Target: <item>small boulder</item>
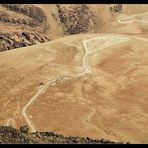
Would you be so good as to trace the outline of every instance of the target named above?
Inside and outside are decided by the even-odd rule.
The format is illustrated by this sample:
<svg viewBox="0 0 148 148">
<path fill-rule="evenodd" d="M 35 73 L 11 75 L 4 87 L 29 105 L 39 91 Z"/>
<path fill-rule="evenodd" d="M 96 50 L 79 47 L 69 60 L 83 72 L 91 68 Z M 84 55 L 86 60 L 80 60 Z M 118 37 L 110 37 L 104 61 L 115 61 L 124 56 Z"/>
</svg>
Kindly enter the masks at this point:
<svg viewBox="0 0 148 148">
<path fill-rule="evenodd" d="M 26 134 L 29 132 L 29 127 L 27 125 L 23 125 L 25 126 L 20 127 L 20 132 Z"/>
</svg>

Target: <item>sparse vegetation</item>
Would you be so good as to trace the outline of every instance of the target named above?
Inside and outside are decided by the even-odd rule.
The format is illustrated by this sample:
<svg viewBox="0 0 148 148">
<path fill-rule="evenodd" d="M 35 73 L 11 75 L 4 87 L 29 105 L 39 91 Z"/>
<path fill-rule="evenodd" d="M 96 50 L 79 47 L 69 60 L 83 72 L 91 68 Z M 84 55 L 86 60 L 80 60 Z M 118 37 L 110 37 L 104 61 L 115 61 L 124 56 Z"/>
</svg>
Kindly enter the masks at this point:
<svg viewBox="0 0 148 148">
<path fill-rule="evenodd" d="M 37 33 L 23 32 L 22 33 L 18 32 L 15 32 L 11 33 L 0 33 L 0 51 L 10 50 L 16 48 L 29 46 L 34 44 L 41 43 L 48 41 L 52 40 L 51 39 L 45 35 Z"/>
<path fill-rule="evenodd" d="M 28 25 L 29 23 L 29 21 L 24 19 L 20 19 L 10 18 L 7 14 L 3 13 L 1 14 L 0 15 L 0 21 L 4 23 L 8 23 L 17 24 L 22 24 L 20 25 L 24 24 L 22 25 Z"/>
<path fill-rule="evenodd" d="M 0 143 L 3 144 L 19 144 L 23 143 L 30 144 L 36 143 L 49 144 L 125 144 L 122 142 L 114 142 L 107 140 L 103 139 L 99 140 L 95 140 L 88 137 L 84 138 L 78 137 L 66 137 L 62 135 L 59 135 L 55 133 L 51 132 L 42 132 L 28 133 L 29 129 L 27 125 L 20 127 L 20 129 L 16 129 L 12 127 L 2 126 L 0 126 Z"/>
<path fill-rule="evenodd" d="M 38 85 L 44 85 L 44 83 L 42 82 Z"/>
<path fill-rule="evenodd" d="M 26 4 L 2 4 L 2 6 L 6 8 L 16 12 L 23 13 L 23 14 L 28 16 L 32 18 L 34 20 L 30 22 L 30 25 L 35 25 L 39 23 L 42 23 L 46 21 L 46 17 L 42 9 L 39 8 L 35 6 Z"/>
<path fill-rule="evenodd" d="M 117 4 L 115 5 L 111 7 L 110 6 L 110 11 L 116 13 L 117 13 L 122 11 L 122 4 Z"/>
<path fill-rule="evenodd" d="M 91 19 L 89 18 L 93 18 L 90 16 L 92 15 L 90 11 L 89 12 L 89 7 L 85 4 L 83 4 L 79 6 L 71 8 L 71 10 L 67 10 L 63 7 L 61 7 L 61 6 L 57 4 L 57 6 L 59 18 L 65 32 L 65 33 L 70 34 L 75 34 L 84 33 L 88 31 L 90 29 L 91 25 Z"/>
</svg>

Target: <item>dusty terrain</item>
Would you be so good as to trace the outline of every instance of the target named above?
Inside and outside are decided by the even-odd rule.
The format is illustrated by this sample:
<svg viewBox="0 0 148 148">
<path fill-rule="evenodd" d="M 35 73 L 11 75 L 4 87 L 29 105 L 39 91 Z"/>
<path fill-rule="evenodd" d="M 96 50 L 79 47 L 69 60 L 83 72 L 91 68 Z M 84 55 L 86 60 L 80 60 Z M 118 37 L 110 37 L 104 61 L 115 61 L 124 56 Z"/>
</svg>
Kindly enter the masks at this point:
<svg viewBox="0 0 148 148">
<path fill-rule="evenodd" d="M 32 40 L 24 41 L 33 46 L 14 49 L 15 50 L 5 51 L 0 53 L 0 102 L 1 106 L 0 111 L 0 125 L 12 125 L 19 128 L 21 125 L 28 124 L 32 132 L 39 131 L 49 131 L 68 136 L 72 136 L 89 137 L 95 139 L 100 139 L 104 138 L 113 141 L 119 141 L 135 143 L 148 143 L 148 108 L 147 110 L 148 102 L 148 60 L 147 15 L 147 5 L 123 5 L 122 10 L 110 5 L 89 5 L 89 8 L 94 12 L 93 14 L 99 15 L 100 21 L 93 18 L 91 23 L 84 27 L 82 23 L 76 32 L 77 25 L 73 28 L 69 27 L 69 19 L 61 23 L 61 32 L 57 29 L 55 24 L 51 21 L 57 31 L 51 29 L 52 25 L 48 29 L 49 15 L 42 20 L 38 19 L 36 21 L 41 23 L 39 26 L 31 23 L 34 18 L 30 18 L 28 13 L 25 20 L 28 20 L 27 26 L 29 26 L 27 31 L 32 33 Z M 51 10 L 56 10 L 61 18 L 71 15 L 70 8 L 77 12 L 81 9 L 88 10 L 86 6 L 76 8 L 72 5 L 62 6 L 64 5 L 33 5 L 45 11 L 41 14 L 47 14 L 48 8 Z M 42 32 L 45 39 L 50 38 L 56 40 L 40 44 L 41 39 L 43 43 L 43 39 Z M 35 28 L 39 31 L 38 42 L 33 37 L 37 36 L 37 32 Z M 28 35 L 24 34 L 19 37 L 19 44 L 21 36 L 27 39 Z M 29 31 L 30 27 L 30 23 L 34 26 L 33 30 Z M 5 33 L 4 26 L 0 28 L 4 34 Z M 92 13 L 89 12 L 86 21 Z M 100 27 L 94 26 L 100 22 Z M 63 36 L 67 36 L 60 39 L 55 39 Z M 38 45 L 33 45 L 33 41 Z M 50 32 L 52 30 L 55 34 Z M 15 14 L 20 16 L 21 14 Z M 41 30 L 45 27 L 45 30 Z"/>
<path fill-rule="evenodd" d="M 10 127 L 4 126 L 0 126 L 0 144 L 131 144 L 128 142 L 116 142 L 104 139 L 99 139 L 101 140 L 96 139 L 92 139 L 88 137 L 71 137 L 73 136 L 68 137 L 51 132 L 38 132 L 30 133 L 29 130 L 28 126 L 23 126 L 18 129 L 16 129 L 12 127 L 8 126 Z"/>
<path fill-rule="evenodd" d="M 106 5 L 98 4 L 97 5 L 91 4 L 66 4 L 68 5 L 60 4 L 29 4 L 1 4 L 0 7 L 0 51 L 4 51 L 21 47 L 24 47 L 45 42 L 66 36 L 74 34 L 93 33 L 108 33 L 140 35 L 143 34 L 147 35 L 147 19 L 148 15 L 147 11 L 148 7 L 147 5 L 137 5 L 105 4 Z M 123 21 L 118 21 L 121 19 Z"/>
<path fill-rule="evenodd" d="M 31 46 L 0 53 L 0 78 L 1 82 L 0 89 L 0 100 L 1 104 L 0 121 L 1 125 L 11 125 L 18 127 L 26 123 L 29 125 L 32 131 L 53 131 L 68 136 L 78 136 L 96 138 L 104 138 L 116 141 L 126 141 L 138 143 L 148 143 L 147 138 L 148 134 L 147 129 L 148 120 L 147 99 L 148 96 L 147 91 L 148 86 L 147 77 L 148 73 L 147 66 L 148 52 L 147 47 L 148 45 L 147 38 L 136 36 L 109 34 L 102 34 L 86 35 L 82 34 L 68 37 L 39 45 Z"/>
</svg>

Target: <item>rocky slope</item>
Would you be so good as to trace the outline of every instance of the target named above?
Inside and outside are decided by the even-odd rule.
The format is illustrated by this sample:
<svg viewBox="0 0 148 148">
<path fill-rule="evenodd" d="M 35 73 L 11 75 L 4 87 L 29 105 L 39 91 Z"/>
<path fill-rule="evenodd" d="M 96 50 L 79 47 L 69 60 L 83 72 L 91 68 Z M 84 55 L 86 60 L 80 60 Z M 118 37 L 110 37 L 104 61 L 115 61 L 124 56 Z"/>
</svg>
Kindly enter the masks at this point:
<svg viewBox="0 0 148 148">
<path fill-rule="evenodd" d="M 132 34 L 136 34 L 147 33 L 147 26 L 144 24 L 133 24 L 129 23 L 123 24 L 119 24 L 116 20 L 120 17 L 132 15 L 136 13 L 138 14 L 147 12 L 147 6 L 143 5 L 124 5 L 118 4 L 112 5 L 108 4 L 104 5 L 82 4 L 66 4 L 68 5 L 60 4 L 48 4 L 44 5 L 40 4 L 1 4 L 0 7 L 0 51 L 12 49 L 19 47 L 26 46 L 38 43 L 42 43 L 43 41 L 34 37 L 33 41 L 24 40 L 24 36 L 22 36 L 22 32 L 26 32 L 32 36 L 32 34 L 36 34 L 40 38 L 44 38 L 45 35 L 47 39 L 44 39 L 44 42 L 55 39 L 65 36 L 74 34 L 89 33 L 113 33 Z M 8 36 L 13 36 L 14 45 L 12 45 L 12 39 L 9 39 Z M 18 36 L 13 35 L 15 32 Z"/>
<path fill-rule="evenodd" d="M 148 43 L 146 37 L 134 36 L 129 35 L 125 36 L 108 34 L 106 35 L 96 34 L 86 35 L 82 34 L 80 35 L 73 35 L 45 43 L 8 51 L 0 53 L 0 105 L 0 125 L 11 125 L 17 128 L 25 124 L 28 124 L 31 131 L 51 131 L 64 136 L 87 137 L 94 139 L 108 139 L 112 141 L 119 141 L 135 143 L 148 143 L 148 129 L 148 100 L 147 102 L 148 94 L 148 63 Z"/>
<path fill-rule="evenodd" d="M 65 7 L 64 5 L 48 5 L 40 7 L 40 5 L 17 4 L 16 4 L 1 4 L 0 7 L 0 23 L 1 27 L 0 32 L 0 51 L 8 50 L 16 48 L 21 47 L 29 46 L 38 43 L 40 43 L 52 40 L 52 35 L 54 39 L 54 33 L 50 30 L 52 30 L 53 26 L 56 26 L 56 31 L 54 31 L 57 35 L 55 36 L 61 37 L 65 35 L 76 34 L 81 33 L 85 33 L 87 32 L 93 27 L 91 23 L 94 23 L 93 18 L 93 14 L 89 11 L 89 7 L 86 5 L 77 5 Z M 58 32 L 60 32 L 63 34 L 59 35 L 58 36 Z M 53 9 L 56 12 L 52 12 Z"/>
<path fill-rule="evenodd" d="M 102 137 L 114 141 L 129 141 L 133 143 L 148 143 L 148 129 L 148 100 L 147 102 L 148 94 L 148 69 L 147 65 L 148 61 L 147 16 L 147 5 L 51 5 L 28 5 L 24 4 L 20 5 L 16 4 L 12 5 L 0 5 L 0 12 L 1 16 L 0 27 L 0 51 L 4 51 L 21 47 L 30 46 L 29 47 L 3 52 L 0 53 L 0 105 L 0 125 L 11 125 L 17 128 L 27 123 L 32 131 L 51 131 L 66 136 L 72 136 L 89 137 L 93 139 L 101 139 Z M 50 41 L 64 36 L 68 36 L 54 41 Z M 71 34 L 78 34 L 69 36 Z M 47 41 L 51 42 L 43 43 Z"/>
<path fill-rule="evenodd" d="M 3 51 L 17 48 L 24 47 L 32 45 L 39 43 L 44 43 L 42 42 L 50 41 L 49 37 L 42 34 L 42 35 L 38 33 L 22 32 L 23 33 L 18 32 L 15 32 L 11 33 L 0 33 L 0 51 Z"/>
<path fill-rule="evenodd" d="M 121 142 L 115 142 L 103 139 L 99 140 L 90 139 L 89 137 L 85 138 L 79 137 L 64 137 L 63 135 L 59 135 L 55 133 L 51 132 L 41 132 L 29 133 L 28 130 L 29 130 L 27 126 L 20 127 L 20 129 L 16 129 L 12 127 L 2 126 L 0 126 L 0 144 L 125 144 Z"/>
<path fill-rule="evenodd" d="M 47 29 L 46 26 L 46 21 L 47 23 L 46 17 L 42 9 L 39 8 L 32 5 L 18 4 L 1 4 L 0 7 L 0 23 L 1 27 L 0 32 L 0 51 L 3 51 L 21 47 L 29 46 L 34 44 L 41 43 L 48 41 L 52 40 L 51 39 L 50 37 L 44 34 L 44 30 Z M 28 28 L 29 26 L 29 30 Z"/>
</svg>

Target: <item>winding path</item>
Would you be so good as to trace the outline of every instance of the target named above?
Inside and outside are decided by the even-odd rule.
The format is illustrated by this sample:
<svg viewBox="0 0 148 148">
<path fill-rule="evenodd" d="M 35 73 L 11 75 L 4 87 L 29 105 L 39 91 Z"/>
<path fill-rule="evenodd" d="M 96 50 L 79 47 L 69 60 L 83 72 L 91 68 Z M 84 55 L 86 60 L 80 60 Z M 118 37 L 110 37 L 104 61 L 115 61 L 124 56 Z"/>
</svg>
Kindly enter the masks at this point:
<svg viewBox="0 0 148 148">
<path fill-rule="evenodd" d="M 128 40 L 128 38 L 122 37 L 116 37 L 112 35 L 110 36 L 106 36 L 108 37 L 103 36 L 97 37 L 91 39 L 85 40 L 83 41 L 85 52 L 85 54 L 82 61 L 82 69 L 84 69 L 81 73 L 75 76 L 76 77 L 78 77 L 91 72 L 90 68 L 86 61 L 88 56 L 89 55 L 95 52 L 103 49 L 110 46 L 121 43 L 122 42 L 124 42 Z M 33 96 L 27 104 L 23 107 L 22 112 L 21 112 L 29 126 L 32 132 L 35 132 L 36 130 L 35 126 L 34 126 L 29 118 L 26 113 L 27 108 L 43 93 L 46 91 L 49 85 L 55 85 L 57 81 L 60 78 L 56 78 L 52 80 L 50 80 L 37 92 L 35 96 Z M 93 40 L 97 40 L 97 45 L 100 39 L 102 43 L 102 39 L 106 41 L 103 42 L 103 46 L 101 43 L 97 48 L 98 49 L 93 50 L 88 48 L 87 45 L 87 43 L 92 41 Z M 70 78 L 64 77 L 63 76 L 63 80 L 68 79 Z M 107 40 L 107 38 L 109 39 L 111 40 Z M 114 41 L 113 39 L 114 37 Z"/>
<path fill-rule="evenodd" d="M 91 73 L 91 69 L 88 64 L 87 62 L 87 58 L 89 55 L 99 51 L 107 47 L 115 45 L 120 43 L 125 42 L 132 38 L 135 39 L 143 40 L 148 41 L 148 39 L 147 39 L 143 37 L 127 37 L 111 35 L 105 35 L 103 36 L 95 37 L 90 39 L 84 40 L 83 43 L 85 51 L 84 58 L 83 56 L 82 63 L 82 72 L 75 76 L 76 77 L 82 76 L 83 75 L 87 73 Z M 57 81 L 60 78 L 56 78 L 52 80 L 50 80 L 38 91 L 36 95 L 32 97 L 28 103 L 24 106 L 22 110 L 22 114 L 24 117 L 26 121 L 30 127 L 31 131 L 33 132 L 37 131 L 36 130 L 35 126 L 34 126 L 29 118 L 26 113 L 27 108 L 43 93 L 46 91 L 49 85 L 55 85 Z M 131 19 L 136 16 L 141 16 L 147 14 L 148 16 L 148 12 L 146 13 L 142 13 L 129 16 L 119 18 L 117 21 L 118 23 L 122 23 L 136 21 L 134 20 L 129 20 L 127 19 Z M 94 42 L 98 44 L 97 49 L 90 49 L 88 46 L 89 43 L 93 43 L 91 42 L 95 40 L 98 42 Z M 148 22 L 147 20 L 135 20 L 137 21 L 144 22 Z M 63 79 L 64 80 L 67 78 Z"/>
<path fill-rule="evenodd" d="M 88 64 L 87 62 L 87 58 L 89 55 L 99 51 L 107 47 L 115 45 L 121 43 L 125 42 L 132 38 L 136 39 L 148 41 L 148 39 L 147 39 L 140 37 L 131 37 L 131 38 L 127 37 L 111 35 L 102 36 L 96 37 L 82 41 L 84 46 L 85 52 L 84 56 L 82 60 L 82 72 L 74 76 L 74 77 L 78 77 L 83 75 L 87 73 L 91 73 L 91 69 Z M 54 78 L 56 79 L 50 80 L 37 92 L 35 96 L 32 97 L 28 103 L 24 106 L 22 110 L 22 114 L 24 117 L 26 121 L 30 127 L 31 131 L 34 132 L 36 131 L 36 129 L 34 125 L 33 125 L 31 121 L 28 117 L 26 113 L 27 108 L 43 93 L 46 91 L 49 85 L 55 85 L 59 78 Z M 131 22 L 134 20 L 129 20 L 127 19 L 131 19 L 135 16 L 141 16 L 147 14 L 148 14 L 148 12 L 146 13 L 137 14 L 120 18 L 116 21 L 119 23 Z M 88 48 L 88 46 L 87 44 L 95 40 L 96 40 L 98 45 L 97 48 L 97 49 Z M 148 22 L 147 20 L 135 20 L 137 21 L 144 22 Z M 64 80 L 67 79 L 66 77 L 64 78 L 65 77 L 61 78 Z"/>
<path fill-rule="evenodd" d="M 135 16 L 144 16 L 144 15 L 147 15 L 148 16 L 148 12 L 145 12 L 145 13 L 134 14 L 135 15 L 125 16 L 117 19 L 117 21 L 118 23 L 129 23 L 133 21 L 136 21 L 136 22 L 144 22 L 144 23 L 148 23 L 148 19 L 147 20 L 138 20 L 138 19 L 133 19 Z M 132 19 L 133 19 L 133 20 Z"/>
<path fill-rule="evenodd" d="M 35 132 L 36 131 L 34 126 L 29 119 L 26 114 L 26 109 L 32 104 L 34 100 L 38 98 L 43 92 L 45 92 L 49 85 L 53 85 L 54 82 L 55 84 L 58 79 L 56 78 L 54 79 L 49 81 L 43 86 L 45 87 L 43 87 L 38 91 L 36 95 L 32 97 L 28 103 L 24 106 L 22 110 L 22 114 L 26 120 L 32 131 L 33 132 Z"/>
</svg>

